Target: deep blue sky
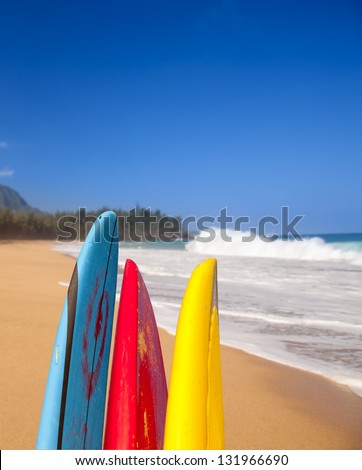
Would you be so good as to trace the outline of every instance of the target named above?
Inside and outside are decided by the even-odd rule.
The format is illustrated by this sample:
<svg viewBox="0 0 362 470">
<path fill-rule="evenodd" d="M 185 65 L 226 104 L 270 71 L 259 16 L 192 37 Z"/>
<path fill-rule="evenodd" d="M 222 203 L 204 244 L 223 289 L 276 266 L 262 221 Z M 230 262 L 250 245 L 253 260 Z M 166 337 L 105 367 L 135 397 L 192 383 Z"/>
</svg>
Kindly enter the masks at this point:
<svg viewBox="0 0 362 470">
<path fill-rule="evenodd" d="M 43 210 L 70 209 L 85 206 L 91 209 L 106 205 L 128 209 L 136 203 L 180 215 L 213 215 L 226 205 L 233 216 L 248 215 L 255 220 L 264 215 L 279 215 L 281 205 L 289 205 L 292 214 L 305 214 L 302 232 L 335 232 L 362 231 L 362 6 L 359 0 L 328 1 L 162 0 L 108 1 L 50 0 L 3 0 L 0 11 L 0 176 L 0 182 L 15 188 L 33 205 Z"/>
</svg>

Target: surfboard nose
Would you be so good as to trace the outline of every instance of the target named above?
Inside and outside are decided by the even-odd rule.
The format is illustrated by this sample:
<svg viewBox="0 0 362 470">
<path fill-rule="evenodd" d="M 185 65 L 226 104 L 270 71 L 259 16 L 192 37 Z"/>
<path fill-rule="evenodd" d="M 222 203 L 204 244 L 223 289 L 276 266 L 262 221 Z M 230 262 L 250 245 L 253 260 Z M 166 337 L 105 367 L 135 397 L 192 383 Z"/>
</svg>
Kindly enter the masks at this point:
<svg viewBox="0 0 362 470">
<path fill-rule="evenodd" d="M 198 265 L 194 270 L 187 285 L 181 308 L 176 334 L 166 417 L 164 448 L 169 450 L 182 449 L 222 449 L 224 445 L 222 386 L 221 373 L 217 297 L 217 263 L 215 258 L 209 258 Z"/>
<path fill-rule="evenodd" d="M 118 222 L 117 215 L 112 211 L 105 211 L 97 217 L 93 225 L 91 230 L 95 230 L 94 241 L 99 242 L 104 241 L 110 243 L 118 243 Z"/>
</svg>

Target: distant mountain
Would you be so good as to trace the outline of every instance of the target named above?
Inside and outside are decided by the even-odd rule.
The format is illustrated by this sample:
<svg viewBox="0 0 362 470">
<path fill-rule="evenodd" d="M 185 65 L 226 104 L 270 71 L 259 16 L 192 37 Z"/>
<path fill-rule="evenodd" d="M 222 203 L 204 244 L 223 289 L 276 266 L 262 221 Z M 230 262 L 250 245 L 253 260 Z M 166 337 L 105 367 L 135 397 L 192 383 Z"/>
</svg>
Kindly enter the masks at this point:
<svg viewBox="0 0 362 470">
<path fill-rule="evenodd" d="M 0 209 L 7 208 L 19 212 L 27 212 L 25 213 L 34 212 L 40 212 L 32 207 L 22 198 L 18 192 L 11 188 L 7 186 L 0 184 Z"/>
</svg>

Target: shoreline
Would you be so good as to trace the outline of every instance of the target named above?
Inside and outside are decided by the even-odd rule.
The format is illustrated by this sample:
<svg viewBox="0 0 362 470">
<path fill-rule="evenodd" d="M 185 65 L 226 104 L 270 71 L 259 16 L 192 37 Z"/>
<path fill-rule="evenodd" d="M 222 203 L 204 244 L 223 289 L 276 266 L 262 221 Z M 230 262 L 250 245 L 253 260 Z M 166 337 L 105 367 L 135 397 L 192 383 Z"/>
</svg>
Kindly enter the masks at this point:
<svg viewBox="0 0 362 470">
<path fill-rule="evenodd" d="M 362 397 L 362 371 L 355 366 L 361 361 L 360 333 L 362 327 L 358 321 L 362 299 L 359 278 L 362 271 L 353 269 L 347 263 L 312 263 L 304 261 L 291 261 L 279 262 L 265 258 L 260 259 L 256 257 L 243 261 L 220 255 L 218 259 L 219 269 L 219 296 L 221 337 L 221 343 L 275 362 L 323 376 L 339 384 L 346 385 L 355 393 Z M 127 256 L 138 263 L 150 289 L 158 325 L 175 335 L 177 318 L 189 274 L 207 255 L 177 250 L 140 250 L 123 245 L 119 252 L 120 273 Z M 81 249 L 80 244 L 71 246 L 55 246 L 56 250 L 76 257 Z M 345 275 L 339 278 L 342 271 Z"/>
<path fill-rule="evenodd" d="M 331 378 L 321 372 L 317 372 L 300 366 L 279 360 L 271 358 L 252 352 L 250 352 L 234 344 L 230 344 L 226 342 L 220 341 L 221 347 L 229 348 L 233 350 L 239 351 L 250 356 L 261 359 L 261 360 L 270 362 L 281 366 L 299 371 L 319 377 L 327 381 L 336 386 L 347 390 L 358 397 L 362 399 L 362 389 L 360 394 L 349 385 Z M 157 329 L 165 331 L 164 333 L 174 337 L 176 333 L 165 327 L 159 324 Z"/>
<path fill-rule="evenodd" d="M 224 399 L 226 448 L 234 449 L 362 449 L 362 399 L 348 388 L 317 374 L 281 364 L 243 351 L 234 347 L 222 345 L 221 352 Z M 52 241 L 12 241 L 8 243 L 0 243 L 0 256 L 1 340 L 2 347 L 0 388 L 1 394 L 0 412 L 3 424 L 0 434 L 0 445 L 2 449 L 30 449 L 34 447 L 53 342 L 66 292 L 66 287 L 58 282 L 70 279 L 74 267 L 75 259 L 52 250 Z M 170 371 L 174 337 L 161 327 L 159 328 L 167 378 Z"/>
<path fill-rule="evenodd" d="M 336 449 L 362 449 L 362 399 L 346 386 L 338 384 L 320 375 L 285 365 L 254 355 L 233 347 L 221 345 L 221 353 L 225 422 L 225 449 L 246 449 L 250 450 L 267 449 L 303 450 Z M 163 329 L 159 328 L 161 343 L 164 353 L 167 381 L 171 368 L 174 336 Z M 242 374 L 235 373 L 235 364 L 243 364 Z M 351 440 L 351 431 L 354 436 Z"/>
</svg>

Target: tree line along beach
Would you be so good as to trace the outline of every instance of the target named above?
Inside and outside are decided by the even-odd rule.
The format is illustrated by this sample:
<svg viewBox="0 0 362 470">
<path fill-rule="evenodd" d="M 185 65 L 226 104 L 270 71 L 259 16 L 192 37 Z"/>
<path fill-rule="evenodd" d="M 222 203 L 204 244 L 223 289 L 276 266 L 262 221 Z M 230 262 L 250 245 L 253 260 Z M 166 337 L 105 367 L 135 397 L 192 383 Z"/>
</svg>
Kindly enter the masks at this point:
<svg viewBox="0 0 362 470">
<path fill-rule="evenodd" d="M 129 217 L 128 234 L 124 230 L 119 252 L 119 273 L 127 257 L 137 261 L 148 287 L 160 331 L 167 375 L 169 379 L 175 329 L 184 290 L 193 268 L 206 257 L 216 256 L 218 260 L 220 330 L 222 343 L 222 362 L 226 442 L 227 448 L 244 449 L 280 448 L 333 449 L 361 448 L 362 412 L 362 362 L 360 312 L 362 301 L 360 286 L 362 275 L 362 236 L 358 234 L 346 235 L 308 236 L 300 243 L 282 240 L 267 244 L 259 240 L 242 244 L 241 233 L 232 232 L 232 242 L 224 243 L 220 232 L 215 231 L 215 239 L 208 243 L 182 237 L 180 230 L 175 243 L 145 243 L 151 232 L 137 232 L 142 236 L 139 243 L 129 241 L 129 233 L 136 233 L 132 222 L 146 210 L 158 220 L 168 217 L 161 212 L 138 207 L 134 213 L 119 211 L 120 220 Z M 0 437 L 1 448 L 33 448 L 35 440 L 51 351 L 62 306 L 73 267 L 82 245 L 79 239 L 69 243 L 55 242 L 60 218 L 66 216 L 78 220 L 80 231 L 85 236 L 97 211 L 84 213 L 84 221 L 79 220 L 79 212 L 45 214 L 30 207 L 20 196 L 7 188 L 0 201 L 0 235 L 1 342 L 3 351 L 1 359 L 1 387 L 3 424 Z M 119 296 L 121 276 L 117 289 Z"/>
</svg>

